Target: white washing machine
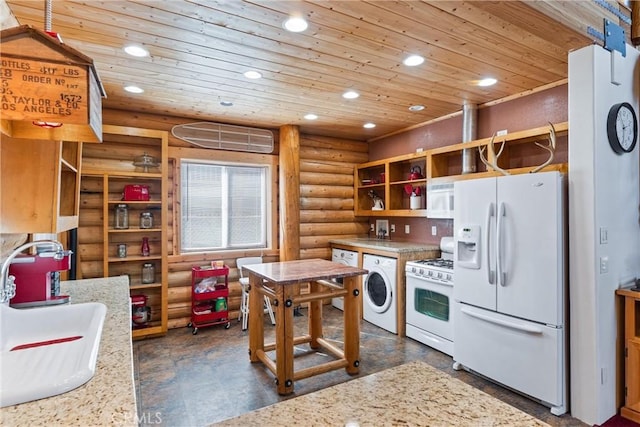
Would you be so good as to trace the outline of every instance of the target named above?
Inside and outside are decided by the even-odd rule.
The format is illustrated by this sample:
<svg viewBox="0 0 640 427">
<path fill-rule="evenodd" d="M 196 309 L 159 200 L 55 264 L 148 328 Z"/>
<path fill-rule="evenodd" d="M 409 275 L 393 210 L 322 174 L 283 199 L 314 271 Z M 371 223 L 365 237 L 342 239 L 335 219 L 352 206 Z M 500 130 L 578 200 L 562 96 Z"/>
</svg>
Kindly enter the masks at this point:
<svg viewBox="0 0 640 427">
<path fill-rule="evenodd" d="M 363 318 L 368 321 L 397 335 L 397 259 L 368 254 L 364 254 L 362 268 L 368 270 L 368 274 L 364 276 L 363 285 Z"/>
<path fill-rule="evenodd" d="M 359 256 L 358 252 L 335 248 L 332 248 L 332 261 L 338 263 L 354 267 L 358 267 Z M 333 307 L 343 310 L 343 296 L 338 298 L 333 298 L 332 303 Z M 340 282 L 342 285 L 342 279 L 338 279 Z"/>
</svg>

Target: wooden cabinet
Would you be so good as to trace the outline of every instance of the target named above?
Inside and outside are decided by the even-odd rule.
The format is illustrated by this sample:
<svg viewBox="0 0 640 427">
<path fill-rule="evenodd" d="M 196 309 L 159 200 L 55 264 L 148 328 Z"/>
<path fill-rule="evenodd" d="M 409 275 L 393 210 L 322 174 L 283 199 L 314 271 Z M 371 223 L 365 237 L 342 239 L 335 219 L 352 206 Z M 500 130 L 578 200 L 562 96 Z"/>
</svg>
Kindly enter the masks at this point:
<svg viewBox="0 0 640 427">
<path fill-rule="evenodd" d="M 480 147 L 484 150 L 485 157 L 489 157 L 487 148 L 492 138 L 484 138 L 473 141 L 436 148 L 427 151 L 427 179 L 431 182 L 438 182 L 453 181 L 463 179 L 471 179 L 501 175 L 496 171 L 487 169 L 478 157 L 477 161 L 478 171 L 474 173 L 462 174 L 462 154 L 464 149 L 472 149 L 477 152 Z M 550 130 L 549 126 L 544 126 L 521 131 L 509 133 L 495 138 L 495 149 L 498 150 L 500 143 L 505 142 L 505 147 L 498 161 L 498 166 L 512 174 L 528 173 L 535 168 L 536 164 L 530 165 L 524 164 L 518 152 L 519 147 L 545 141 Z M 568 135 L 568 122 L 554 124 L 557 139 Z M 556 170 L 562 170 L 566 172 L 566 164 L 556 162 L 546 166 L 545 171 Z M 536 150 L 542 154 L 542 159 L 533 159 L 528 162 L 540 160 L 540 164 L 548 157 L 545 151 L 540 148 Z M 530 160 L 535 156 L 527 156 Z"/>
<path fill-rule="evenodd" d="M 104 142 L 86 149 L 84 155 L 85 166 L 81 185 L 85 202 L 81 211 L 81 227 L 80 250 L 88 255 L 91 245 L 84 237 L 93 223 L 93 231 L 100 231 L 102 235 L 99 245 L 93 244 L 94 250 L 98 252 L 101 270 L 104 277 L 128 275 L 132 295 L 145 295 L 152 312 L 147 327 L 132 330 L 133 337 L 138 338 L 166 333 L 168 324 L 167 253 L 168 206 L 167 201 L 167 156 L 168 136 L 166 132 L 123 127 L 105 126 L 103 134 Z M 159 163 L 157 167 L 143 169 L 134 165 L 134 159 L 144 154 L 154 157 Z M 128 198 L 124 200 L 125 186 L 134 185 L 148 190 L 148 197 Z M 116 210 L 119 205 L 125 205 L 128 215 L 128 227 L 116 227 Z M 151 264 L 155 272 L 152 280 L 143 280 L 142 270 L 145 264 Z M 143 239 L 147 239 L 149 246 L 148 256 L 142 253 Z M 126 255 L 118 249 L 122 244 L 126 250 Z M 150 226 L 148 216 L 153 216 L 153 222 Z M 140 218 L 144 212 L 146 219 Z M 85 224 L 87 231 L 83 232 Z"/>
<path fill-rule="evenodd" d="M 355 214 L 359 216 L 426 216 L 425 198 L 426 182 L 425 176 L 426 170 L 426 153 L 415 153 L 362 164 L 356 167 L 354 180 L 355 184 Z M 420 187 L 421 200 L 420 209 L 410 209 L 410 200 L 412 189 Z M 371 190 L 384 201 L 384 210 L 373 210 L 374 202 L 370 195 Z M 410 179 L 411 171 L 418 173 L 423 177 Z"/>
<path fill-rule="evenodd" d="M 79 190 L 82 143 L 62 141 L 15 139 L 3 135 L 0 147 L 1 168 L 0 189 L 0 233 L 57 233 L 78 227 L 79 199 Z"/>
<path fill-rule="evenodd" d="M 621 415 L 626 418 L 636 422 L 640 424 L 640 292 L 624 289 L 616 290 L 616 293 L 624 297 L 624 331 L 625 353 L 625 404 L 621 410 Z"/>
<path fill-rule="evenodd" d="M 441 147 L 418 153 L 414 153 L 370 162 L 358 165 L 354 173 L 354 206 L 356 216 L 377 216 L 426 217 L 426 184 L 448 182 L 464 179 L 472 179 L 500 175 L 500 171 L 488 170 L 477 158 L 478 172 L 462 174 L 462 154 L 465 149 L 477 150 L 482 146 L 486 157 L 491 137 L 473 141 Z M 512 174 L 528 173 L 537 166 L 535 162 L 542 163 L 549 157 L 542 148 L 536 148 L 536 156 L 528 155 L 527 146 L 546 140 L 549 133 L 549 126 L 536 128 L 510 133 L 496 138 L 496 151 L 499 142 L 505 141 L 505 147 L 498 161 L 498 166 Z M 420 187 L 421 200 L 417 209 L 411 209 L 410 194 L 415 187 Z M 568 133 L 568 122 L 554 124 L 556 136 L 563 139 Z M 542 170 L 546 171 L 557 170 L 567 173 L 567 164 L 556 160 Z M 369 192 L 373 192 L 384 201 L 384 209 L 379 210 L 373 209 L 374 203 Z M 410 179 L 411 170 L 419 170 L 424 177 L 417 179 Z"/>
</svg>

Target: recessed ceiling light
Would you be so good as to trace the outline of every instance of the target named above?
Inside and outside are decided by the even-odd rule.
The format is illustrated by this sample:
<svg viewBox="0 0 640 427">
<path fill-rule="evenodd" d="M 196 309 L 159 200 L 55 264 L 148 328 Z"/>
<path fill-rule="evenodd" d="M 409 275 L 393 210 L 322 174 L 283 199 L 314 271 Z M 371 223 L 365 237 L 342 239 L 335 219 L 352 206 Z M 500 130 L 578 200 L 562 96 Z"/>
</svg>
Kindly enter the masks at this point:
<svg viewBox="0 0 640 427">
<path fill-rule="evenodd" d="M 416 66 L 421 64 L 424 62 L 424 58 L 422 56 L 416 55 L 411 55 L 409 56 L 403 60 L 404 65 L 409 66 Z"/>
<path fill-rule="evenodd" d="M 410 111 L 415 112 L 421 111 L 425 109 L 425 106 L 421 105 L 413 105 L 409 107 L 409 109 Z"/>
<path fill-rule="evenodd" d="M 308 27 L 308 22 L 301 17 L 291 16 L 283 23 L 283 27 L 287 30 L 293 32 L 300 32 L 305 31 Z"/>
<path fill-rule="evenodd" d="M 252 70 L 248 71 L 247 70 L 244 74 L 245 77 L 251 79 L 258 79 L 262 78 L 262 74 L 260 72 Z"/>
<path fill-rule="evenodd" d="M 363 127 L 368 129 L 377 127 L 375 123 L 368 122 L 370 123 L 365 123 L 363 126 Z"/>
<path fill-rule="evenodd" d="M 143 47 L 139 45 L 129 45 L 124 47 L 124 51 L 128 54 L 132 56 L 139 57 L 145 57 L 149 55 L 149 54 L 148 50 Z"/>
<path fill-rule="evenodd" d="M 233 103 L 229 101 L 220 101 L 220 105 L 226 107 L 234 106 L 233 105 Z"/>
<path fill-rule="evenodd" d="M 357 92 L 350 90 L 342 94 L 342 96 L 346 99 L 355 99 L 359 97 L 359 95 Z"/>
<path fill-rule="evenodd" d="M 486 78 L 479 80 L 477 83 L 478 86 L 484 87 L 491 86 L 497 83 L 497 80 L 494 78 Z"/>
<path fill-rule="evenodd" d="M 130 93 L 134 93 L 136 94 L 143 93 L 144 91 L 144 89 L 134 85 L 128 85 L 124 87 L 124 90 Z"/>
<path fill-rule="evenodd" d="M 310 120 L 315 120 L 319 117 L 315 114 L 309 113 L 304 116 L 305 119 Z"/>
</svg>

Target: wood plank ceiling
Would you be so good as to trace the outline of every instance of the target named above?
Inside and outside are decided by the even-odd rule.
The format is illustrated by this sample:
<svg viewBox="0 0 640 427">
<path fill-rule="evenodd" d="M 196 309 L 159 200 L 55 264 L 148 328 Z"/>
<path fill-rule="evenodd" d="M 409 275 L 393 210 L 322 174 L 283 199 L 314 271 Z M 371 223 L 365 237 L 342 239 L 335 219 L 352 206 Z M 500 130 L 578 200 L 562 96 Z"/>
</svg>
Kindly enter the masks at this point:
<svg viewBox="0 0 640 427">
<path fill-rule="evenodd" d="M 52 0 L 52 30 L 58 32 L 65 42 L 93 59 L 108 96 L 103 107 L 192 118 L 196 121 L 210 121 L 269 128 L 290 124 L 299 125 L 302 132 L 346 138 L 368 140 L 461 111 L 464 102 L 480 105 L 567 80 L 567 52 L 594 42 L 586 33 L 587 24 L 600 29 L 603 17 L 619 22 L 615 16 L 591 2 L 387 1 L 242 1 L 238 0 L 216 1 L 72 1 Z M 22 0 L 2 0 L 19 23 L 44 29 L 44 1 Z M 285 31 L 281 23 L 291 14 L 301 14 L 310 24 L 302 34 Z M 136 58 L 127 55 L 122 48 L 132 42 L 148 48 L 150 57 Z M 410 54 L 423 55 L 424 64 L 407 68 L 401 61 Z M 488 76 L 499 81 L 492 87 L 478 87 L 474 83 Z M 122 88 L 132 83 L 144 89 L 143 94 L 128 94 Z M 258 70 L 264 77 L 251 81 L 242 75 L 247 70 Z M 341 94 L 351 88 L 361 95 L 353 100 L 342 99 Z M 313 112 L 319 119 L 310 122 L 302 117 Z M 411 105 L 424 105 L 424 111 L 408 111 Z M 375 129 L 363 129 L 365 122 L 376 123 Z M 221 106 L 222 101 L 233 102 L 233 106 Z"/>
</svg>

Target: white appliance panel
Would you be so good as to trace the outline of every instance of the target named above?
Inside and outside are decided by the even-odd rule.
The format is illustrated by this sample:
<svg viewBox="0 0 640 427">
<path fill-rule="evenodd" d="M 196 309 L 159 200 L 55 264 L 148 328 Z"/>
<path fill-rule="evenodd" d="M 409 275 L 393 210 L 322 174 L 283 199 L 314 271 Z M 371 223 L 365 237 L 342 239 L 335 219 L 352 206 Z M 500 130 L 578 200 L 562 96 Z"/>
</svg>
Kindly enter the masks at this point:
<svg viewBox="0 0 640 427">
<path fill-rule="evenodd" d="M 566 395 L 564 374 L 565 370 L 565 355 L 563 350 L 564 330 L 518 319 L 464 304 L 455 304 L 454 343 L 454 352 L 455 360 L 475 371 L 509 387 L 516 389 L 557 408 L 557 414 L 566 412 Z"/>
<path fill-rule="evenodd" d="M 358 267 L 359 256 L 358 252 L 346 250 L 345 249 L 333 248 L 332 251 L 332 262 L 334 262 L 349 266 Z M 343 296 L 338 298 L 332 298 L 332 306 L 341 310 L 344 310 L 344 300 Z M 342 279 L 340 279 L 340 284 L 342 284 Z"/>
<path fill-rule="evenodd" d="M 406 328 L 406 336 L 444 353 L 448 355 L 453 355 L 453 342 L 445 339 L 440 336 L 431 333 L 423 329 L 416 327 L 411 324 L 407 323 Z"/>
<path fill-rule="evenodd" d="M 487 262 L 495 260 L 495 239 L 489 238 L 495 235 L 495 214 L 496 182 L 495 178 L 487 178 L 459 181 L 454 182 L 454 196 L 457 206 L 454 212 L 454 234 L 462 224 L 471 224 L 480 226 L 479 244 L 477 248 L 479 252 L 479 269 L 460 268 L 455 261 L 459 259 L 458 254 L 459 249 L 457 239 L 454 248 L 454 268 L 455 284 L 453 293 L 455 301 L 460 301 L 494 310 L 496 309 L 496 295 L 495 280 L 491 284 L 489 280 L 490 268 Z M 490 215 L 491 211 L 493 208 L 493 215 Z"/>
<path fill-rule="evenodd" d="M 562 207 L 562 189 L 561 176 L 557 173 L 518 174 L 505 178 L 497 179 L 497 234 L 498 259 L 497 311 L 503 313 L 538 322 L 554 325 L 563 325 L 563 260 Z"/>
</svg>

